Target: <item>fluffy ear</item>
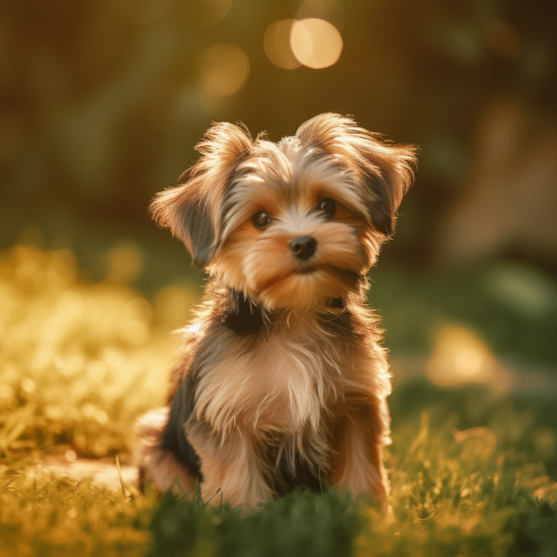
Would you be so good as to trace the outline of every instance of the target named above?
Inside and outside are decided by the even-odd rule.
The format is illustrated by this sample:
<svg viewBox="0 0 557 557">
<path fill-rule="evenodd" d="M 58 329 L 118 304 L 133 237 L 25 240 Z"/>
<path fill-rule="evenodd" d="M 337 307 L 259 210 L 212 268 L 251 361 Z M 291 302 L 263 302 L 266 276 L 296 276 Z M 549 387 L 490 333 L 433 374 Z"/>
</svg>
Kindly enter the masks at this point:
<svg viewBox="0 0 557 557">
<path fill-rule="evenodd" d="M 190 180 L 177 186 L 166 189 L 155 196 L 150 207 L 151 214 L 160 227 L 169 227 L 173 234 L 183 242 L 191 255 L 194 266 L 202 270 L 209 264 L 219 245 L 222 221 L 222 205 L 226 187 L 234 169 L 234 163 L 239 160 L 241 155 L 249 150 L 253 144 L 249 131 L 242 124 L 236 125 L 228 123 L 215 123 L 209 129 L 195 149 L 202 155 L 187 174 Z"/>
<path fill-rule="evenodd" d="M 298 130 L 296 134 L 303 145 L 320 149 L 337 158 L 344 164 L 355 170 L 362 180 L 364 198 L 367 208 L 367 215 L 373 228 L 388 238 L 393 234 L 396 221 L 396 212 L 405 194 L 413 181 L 416 160 L 414 147 L 407 145 L 396 145 L 386 142 L 381 136 L 360 128 L 351 117 L 326 112 L 306 122 Z"/>
</svg>

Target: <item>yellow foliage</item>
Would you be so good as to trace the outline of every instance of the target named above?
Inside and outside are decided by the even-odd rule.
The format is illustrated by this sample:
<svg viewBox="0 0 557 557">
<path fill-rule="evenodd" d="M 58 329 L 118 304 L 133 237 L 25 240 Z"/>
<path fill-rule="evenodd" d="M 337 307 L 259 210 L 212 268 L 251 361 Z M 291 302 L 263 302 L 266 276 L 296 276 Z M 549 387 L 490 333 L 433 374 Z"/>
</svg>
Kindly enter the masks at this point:
<svg viewBox="0 0 557 557">
<path fill-rule="evenodd" d="M 163 402 L 169 373 L 175 357 L 178 342 L 169 335 L 170 328 L 180 325 L 178 318 L 187 314 L 195 302 L 195 295 L 176 286 L 162 290 L 154 306 L 137 292 L 109 277 L 106 282 L 92 284 L 81 281 L 74 256 L 68 250 L 44 251 L 32 247 L 16 246 L 0 255 L 0 453 L 6 453 L 40 449 L 56 444 L 70 445 L 81 455 L 102 456 L 124 450 L 129 446 L 130 425 L 138 414 Z M 168 311 L 177 301 L 181 311 Z"/>
</svg>

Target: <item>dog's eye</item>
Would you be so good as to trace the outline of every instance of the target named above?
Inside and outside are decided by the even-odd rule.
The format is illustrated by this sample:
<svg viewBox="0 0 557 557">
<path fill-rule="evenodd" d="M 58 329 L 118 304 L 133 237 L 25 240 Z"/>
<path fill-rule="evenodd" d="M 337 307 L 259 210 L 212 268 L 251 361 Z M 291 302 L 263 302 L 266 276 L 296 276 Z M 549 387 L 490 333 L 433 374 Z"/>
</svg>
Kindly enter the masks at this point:
<svg viewBox="0 0 557 557">
<path fill-rule="evenodd" d="M 330 198 L 326 197 L 321 199 L 317 205 L 317 209 L 323 213 L 326 218 L 330 218 L 335 215 L 336 208 L 336 204 L 334 200 Z"/>
<path fill-rule="evenodd" d="M 255 227 L 259 229 L 263 229 L 267 227 L 271 222 L 271 217 L 269 217 L 269 215 L 264 212 L 259 212 L 254 215 L 253 216 L 251 220 Z"/>
</svg>

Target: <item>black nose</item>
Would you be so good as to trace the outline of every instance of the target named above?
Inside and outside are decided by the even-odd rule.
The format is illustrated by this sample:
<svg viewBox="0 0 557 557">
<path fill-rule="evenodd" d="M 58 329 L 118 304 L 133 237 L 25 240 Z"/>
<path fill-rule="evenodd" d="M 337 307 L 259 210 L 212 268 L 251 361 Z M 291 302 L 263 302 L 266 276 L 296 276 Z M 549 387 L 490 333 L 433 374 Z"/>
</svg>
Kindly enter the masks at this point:
<svg viewBox="0 0 557 557">
<path fill-rule="evenodd" d="M 290 248 L 296 256 L 301 259 L 306 260 L 310 258 L 315 252 L 317 248 L 317 241 L 313 237 L 309 236 L 302 236 L 294 239 L 290 244 Z"/>
</svg>

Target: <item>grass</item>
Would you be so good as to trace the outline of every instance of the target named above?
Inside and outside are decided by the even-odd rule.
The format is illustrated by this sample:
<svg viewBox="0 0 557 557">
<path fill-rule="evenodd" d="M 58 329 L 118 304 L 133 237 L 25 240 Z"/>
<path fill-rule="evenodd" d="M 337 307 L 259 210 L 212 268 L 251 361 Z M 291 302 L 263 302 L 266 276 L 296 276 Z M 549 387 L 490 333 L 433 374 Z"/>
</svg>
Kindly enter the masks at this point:
<svg viewBox="0 0 557 557">
<path fill-rule="evenodd" d="M 392 486 L 392 517 L 381 517 L 366 500 L 351 502 L 347 494 L 326 489 L 322 496 L 297 492 L 268 504 L 259 512 L 246 514 L 220 505 L 206 505 L 197 492 L 191 501 L 152 492 L 142 495 L 130 485 L 120 490 L 110 491 L 85 480 L 79 482 L 54 475 L 41 463 L 46 455 L 64 455 L 72 451 L 81 457 L 128 461 L 131 448 L 130 426 L 140 413 L 161 403 L 176 344 L 167 333 L 195 302 L 195 295 L 175 286 L 160 292 L 150 301 L 114 279 L 92 284 L 82 280 L 72 255 L 66 251 L 50 252 L 19 246 L 3 254 L 0 260 L 0 555 L 5 556 L 207 556 L 425 556 L 557 556 L 557 417 L 551 397 L 496 394 L 486 387 L 469 386 L 446 390 L 422 380 L 401 382 L 390 400 L 393 419 L 393 444 L 385 455 Z"/>
</svg>

